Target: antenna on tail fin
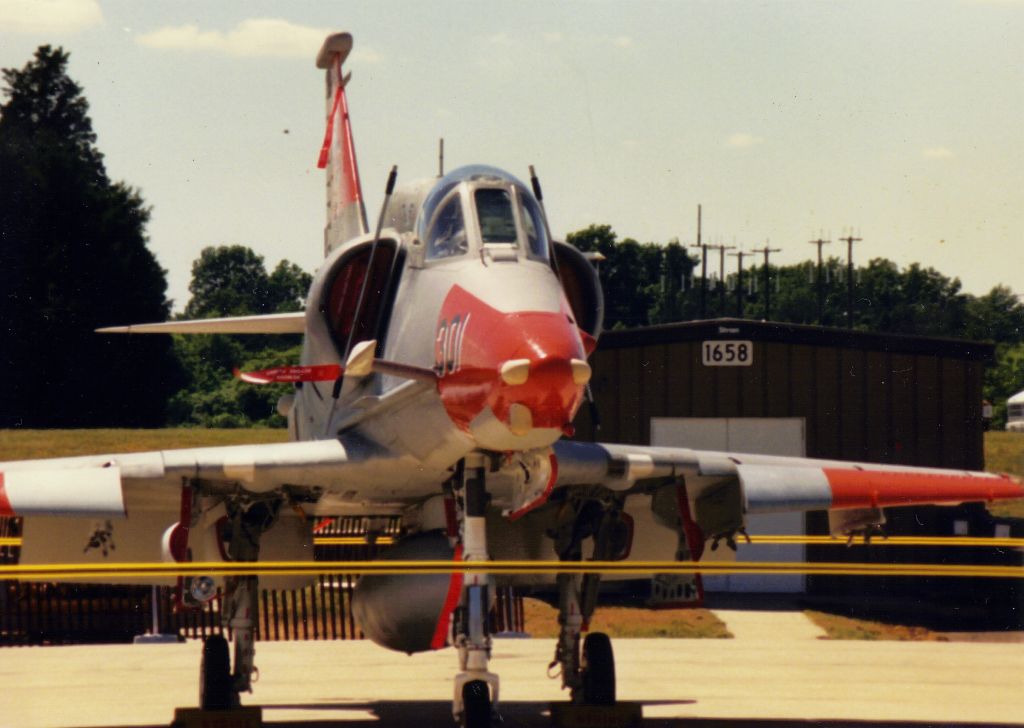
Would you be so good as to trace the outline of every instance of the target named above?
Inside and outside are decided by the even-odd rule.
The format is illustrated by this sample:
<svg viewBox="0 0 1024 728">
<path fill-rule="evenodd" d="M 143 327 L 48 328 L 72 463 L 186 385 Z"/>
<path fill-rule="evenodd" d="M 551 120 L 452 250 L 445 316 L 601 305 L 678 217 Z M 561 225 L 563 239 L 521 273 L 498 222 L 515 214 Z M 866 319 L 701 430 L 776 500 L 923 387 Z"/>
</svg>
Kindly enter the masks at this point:
<svg viewBox="0 0 1024 728">
<path fill-rule="evenodd" d="M 324 235 L 325 255 L 352 238 L 369 231 L 363 199 L 345 90 L 351 75 L 342 73 L 342 65 L 352 49 L 353 39 L 350 33 L 340 33 L 327 36 L 316 58 L 316 66 L 326 71 L 327 109 L 326 132 L 320 152 L 318 167 L 327 169 L 327 222 Z"/>
</svg>

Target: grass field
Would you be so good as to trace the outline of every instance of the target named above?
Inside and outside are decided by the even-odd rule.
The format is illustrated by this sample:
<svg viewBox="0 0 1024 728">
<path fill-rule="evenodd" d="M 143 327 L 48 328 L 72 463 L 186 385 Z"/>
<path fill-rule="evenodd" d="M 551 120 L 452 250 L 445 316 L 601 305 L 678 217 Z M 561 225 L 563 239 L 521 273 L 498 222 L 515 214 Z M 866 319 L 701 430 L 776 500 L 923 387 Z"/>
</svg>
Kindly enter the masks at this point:
<svg viewBox="0 0 1024 728">
<path fill-rule="evenodd" d="M 128 430 L 120 429 L 47 430 L 0 430 L 0 461 L 106 453 L 133 452 L 151 450 L 258 443 L 285 442 L 288 434 L 284 429 L 225 429 L 169 428 Z"/>
<path fill-rule="evenodd" d="M 992 472 L 1002 472 L 1024 479 L 1024 433 L 999 431 L 985 433 L 985 453 L 986 469 Z M 990 505 L 989 509 L 994 515 L 1008 517 L 1024 518 L 1024 499 L 1013 501 L 1006 501 Z"/>
<path fill-rule="evenodd" d="M 904 641 L 949 641 L 946 636 L 922 627 L 884 623 L 847 617 L 808 609 L 805 613 L 809 619 L 826 632 L 828 640 L 881 640 Z"/>
<path fill-rule="evenodd" d="M 661 637 L 684 638 L 728 638 L 732 636 L 726 629 L 726 625 L 707 609 L 679 609 L 654 611 L 640 608 L 620 607 L 599 607 L 591 621 L 589 630 L 603 632 L 612 637 L 640 638 Z M 524 613 L 526 629 L 533 638 L 554 638 L 558 637 L 557 609 L 539 600 L 528 598 L 524 600 Z"/>
</svg>

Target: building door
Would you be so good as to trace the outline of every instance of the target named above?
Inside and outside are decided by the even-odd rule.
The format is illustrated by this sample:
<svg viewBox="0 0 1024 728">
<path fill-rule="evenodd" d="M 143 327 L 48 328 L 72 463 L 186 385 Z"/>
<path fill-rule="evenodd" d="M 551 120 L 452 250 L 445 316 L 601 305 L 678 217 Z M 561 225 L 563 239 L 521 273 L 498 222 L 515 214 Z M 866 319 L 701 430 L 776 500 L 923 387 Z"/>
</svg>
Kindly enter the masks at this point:
<svg viewBox="0 0 1024 728">
<path fill-rule="evenodd" d="M 683 418 L 653 417 L 651 421 L 651 444 L 655 446 L 684 447 L 693 449 L 804 457 L 806 451 L 805 418 Z M 804 574 L 754 575 L 705 575 L 703 581 L 706 592 L 802 593 L 806 591 L 806 578 Z M 775 562 L 803 562 L 805 558 L 805 545 L 747 545 L 740 540 L 736 553 L 722 544 L 716 552 L 705 551 L 704 560 L 725 560 Z M 747 521 L 748 531 L 751 535 L 804 535 L 804 513 L 781 513 L 750 516 Z"/>
</svg>

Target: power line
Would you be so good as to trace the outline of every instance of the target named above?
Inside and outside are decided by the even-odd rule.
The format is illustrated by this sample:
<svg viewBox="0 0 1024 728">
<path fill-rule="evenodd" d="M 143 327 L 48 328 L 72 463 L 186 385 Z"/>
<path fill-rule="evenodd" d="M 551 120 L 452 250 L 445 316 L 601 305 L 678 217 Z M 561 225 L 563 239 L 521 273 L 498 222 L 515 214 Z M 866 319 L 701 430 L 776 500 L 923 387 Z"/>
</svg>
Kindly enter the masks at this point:
<svg viewBox="0 0 1024 728">
<path fill-rule="evenodd" d="M 736 288 L 736 296 L 737 318 L 743 318 L 743 258 L 750 255 L 739 249 L 738 252 L 729 255 L 738 258 L 738 276 Z"/>
<path fill-rule="evenodd" d="M 839 240 L 847 243 L 848 250 L 847 273 L 847 327 L 853 329 L 854 274 L 853 261 L 852 255 L 853 244 L 862 240 L 860 237 L 854 237 L 852 234 L 844 238 L 842 236 Z"/>
<path fill-rule="evenodd" d="M 702 244 L 701 233 L 702 235 L 702 207 L 698 203 L 697 220 L 697 243 L 689 247 L 701 248 L 701 263 L 702 267 L 701 278 L 700 307 L 700 317 L 702 320 L 707 318 L 706 313 L 706 292 L 707 270 L 707 246 Z"/>
<path fill-rule="evenodd" d="M 824 292 L 823 265 L 822 247 L 826 244 L 830 244 L 831 240 L 826 240 L 819 237 L 820 238 L 809 242 L 817 246 L 817 279 L 816 283 L 817 293 L 817 321 L 820 326 L 823 322 Z"/>
<path fill-rule="evenodd" d="M 719 299 L 719 307 L 720 315 L 725 316 L 725 251 L 735 249 L 736 246 L 728 246 L 720 244 L 705 246 L 709 249 L 718 250 L 720 259 L 719 282 L 720 280 Z"/>
<path fill-rule="evenodd" d="M 765 315 L 764 320 L 771 320 L 770 310 L 771 302 L 770 279 L 769 257 L 772 252 L 781 252 L 780 248 L 770 248 L 766 240 L 765 248 L 753 249 L 752 253 L 763 253 L 764 257 L 764 278 L 765 300 Z"/>
</svg>

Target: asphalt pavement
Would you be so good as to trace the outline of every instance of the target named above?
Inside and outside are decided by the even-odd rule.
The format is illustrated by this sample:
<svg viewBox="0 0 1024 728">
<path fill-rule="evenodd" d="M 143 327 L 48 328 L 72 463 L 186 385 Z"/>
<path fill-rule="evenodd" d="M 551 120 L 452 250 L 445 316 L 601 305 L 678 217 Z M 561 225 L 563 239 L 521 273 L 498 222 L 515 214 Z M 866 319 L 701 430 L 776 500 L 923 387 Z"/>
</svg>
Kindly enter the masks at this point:
<svg viewBox="0 0 1024 728">
<path fill-rule="evenodd" d="M 1003 725 L 1024 721 L 1024 649 L 1020 643 L 824 641 L 800 613 L 719 611 L 735 639 L 615 639 L 619 699 L 643 702 L 644 726 L 846 726 Z M 410 656 L 388 652 L 367 642 L 263 642 L 256 647 L 260 679 L 244 704 L 262 706 L 264 722 L 298 725 L 361 727 L 450 725 L 450 700 L 457 658 L 453 650 Z M 176 708 L 196 706 L 200 644 L 194 641 L 181 644 L 0 648 L 0 726 L 167 726 Z M 566 699 L 557 682 L 545 675 L 554 651 L 553 639 L 498 639 L 491 668 L 501 676 L 502 713 L 507 727 L 548 726 L 548 702 Z"/>
</svg>

